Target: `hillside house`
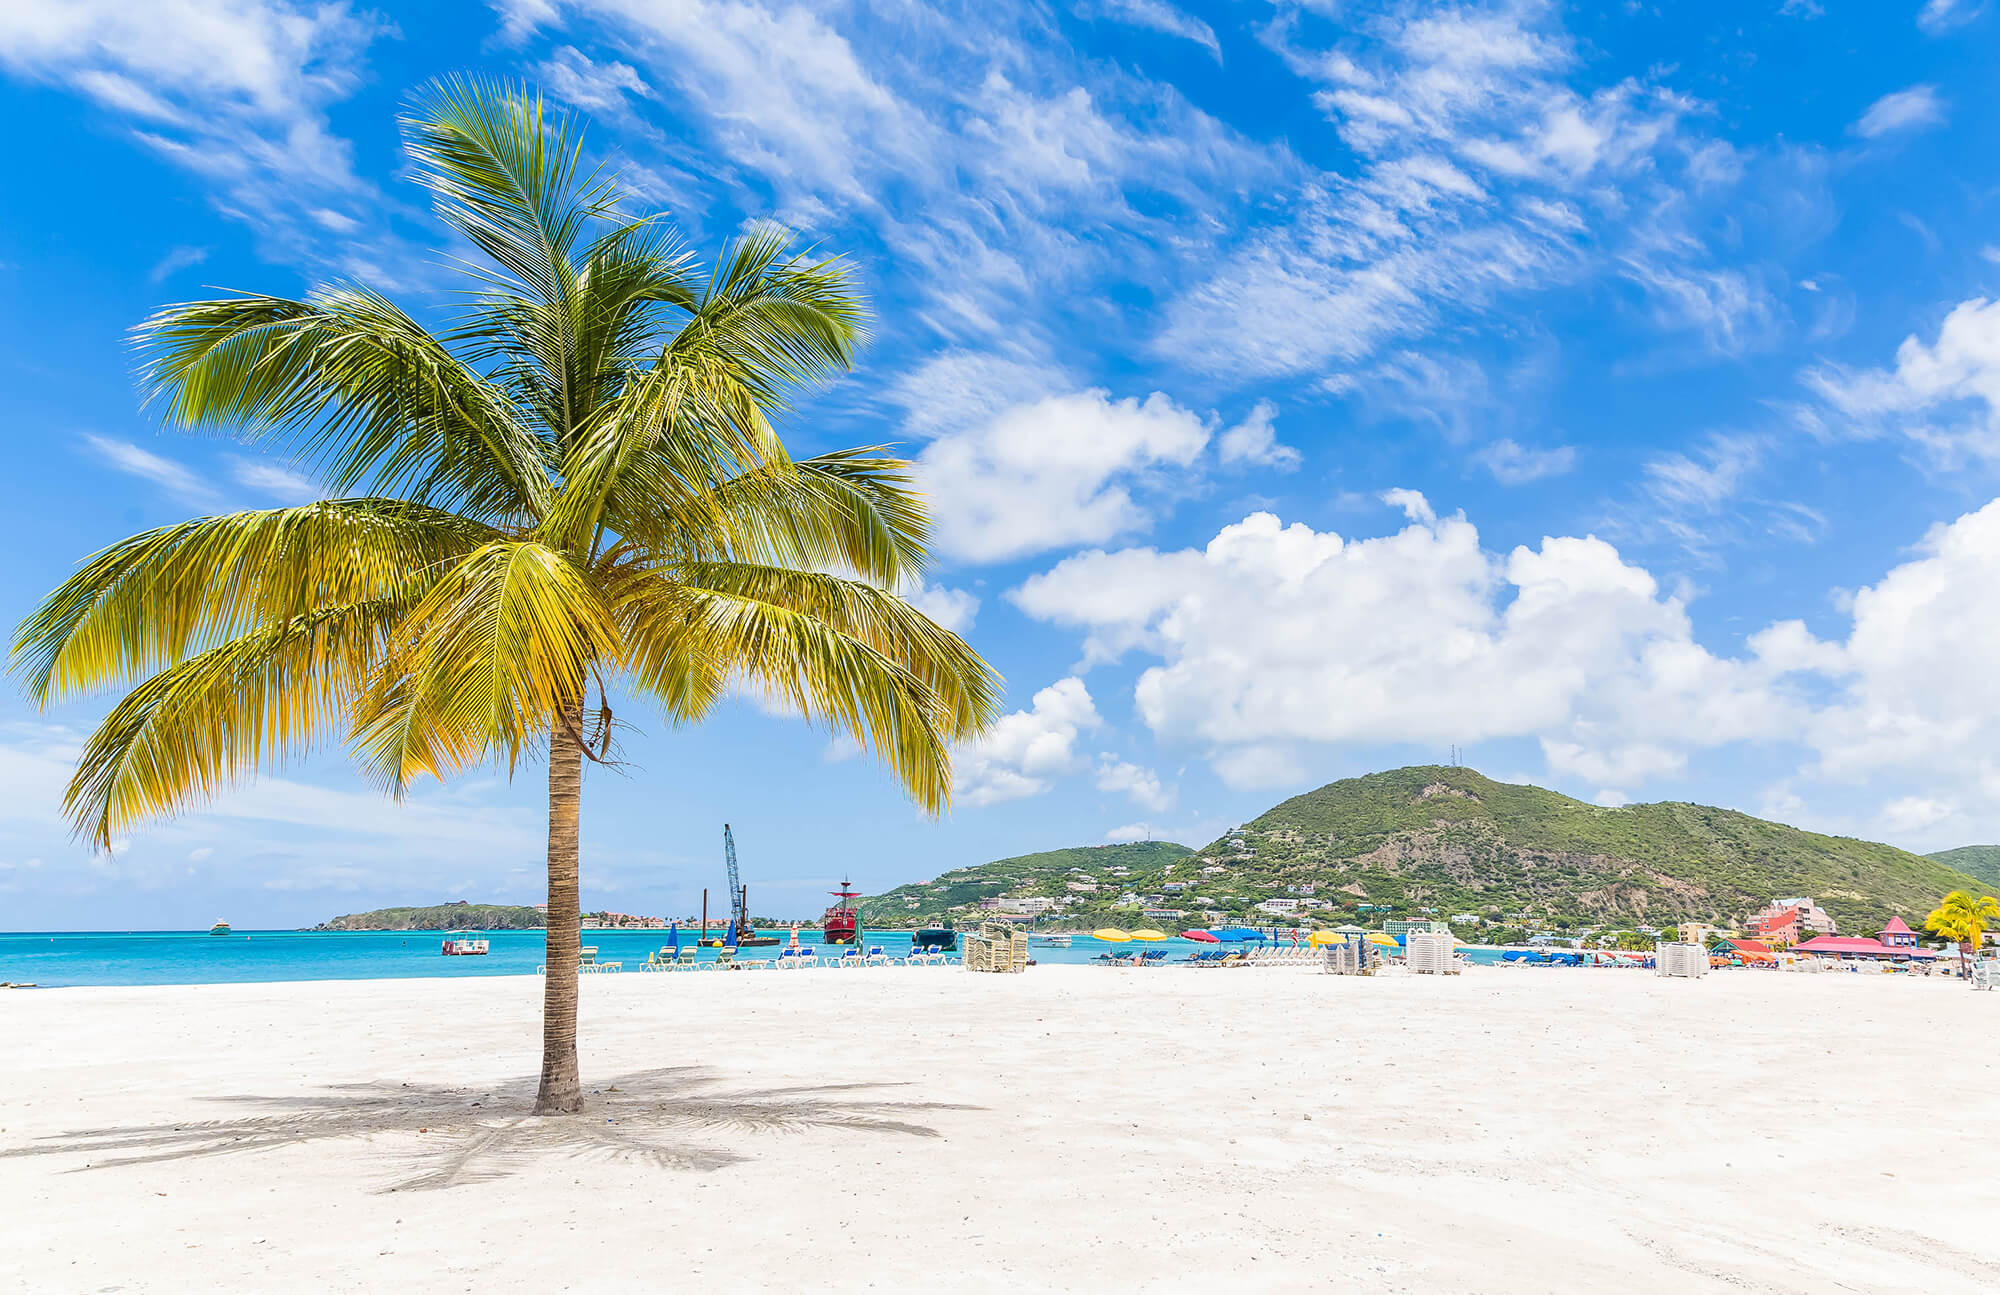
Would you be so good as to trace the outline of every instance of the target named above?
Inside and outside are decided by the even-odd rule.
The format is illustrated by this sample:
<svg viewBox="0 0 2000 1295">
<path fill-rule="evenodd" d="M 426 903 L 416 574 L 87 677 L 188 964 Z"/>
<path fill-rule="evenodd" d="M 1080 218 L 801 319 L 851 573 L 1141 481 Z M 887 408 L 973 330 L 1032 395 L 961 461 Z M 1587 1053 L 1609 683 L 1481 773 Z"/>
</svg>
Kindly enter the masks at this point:
<svg viewBox="0 0 2000 1295">
<path fill-rule="evenodd" d="M 1065 884 L 1070 892 L 1085 893 L 1095 893 L 1098 889 L 1098 884 L 1093 881 L 1072 881 Z"/>
<path fill-rule="evenodd" d="M 1273 898 L 1264 900 L 1256 905 L 1259 911 L 1275 915 L 1286 915 L 1297 911 L 1302 904 L 1299 900 L 1291 898 Z"/>
</svg>

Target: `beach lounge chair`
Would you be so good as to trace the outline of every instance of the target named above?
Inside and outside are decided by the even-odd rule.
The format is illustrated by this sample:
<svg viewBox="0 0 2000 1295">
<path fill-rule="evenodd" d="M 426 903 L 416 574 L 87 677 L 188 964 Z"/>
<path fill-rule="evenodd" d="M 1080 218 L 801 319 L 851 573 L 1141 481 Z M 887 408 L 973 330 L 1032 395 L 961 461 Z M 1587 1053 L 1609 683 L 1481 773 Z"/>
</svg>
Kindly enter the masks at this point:
<svg viewBox="0 0 2000 1295">
<path fill-rule="evenodd" d="M 891 956 L 887 954 L 883 947 L 878 945 L 869 947 L 864 960 L 867 966 L 884 966 L 893 965 L 895 961 Z"/>
</svg>

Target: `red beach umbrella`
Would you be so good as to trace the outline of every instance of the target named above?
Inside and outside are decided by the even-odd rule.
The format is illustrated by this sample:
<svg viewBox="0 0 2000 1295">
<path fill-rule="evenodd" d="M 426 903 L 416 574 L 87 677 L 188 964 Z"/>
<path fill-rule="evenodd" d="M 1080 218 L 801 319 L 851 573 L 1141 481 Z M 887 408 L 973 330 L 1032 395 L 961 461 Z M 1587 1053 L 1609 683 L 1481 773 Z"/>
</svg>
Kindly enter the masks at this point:
<svg viewBox="0 0 2000 1295">
<path fill-rule="evenodd" d="M 1193 929 L 1181 932 L 1182 938 L 1193 941 L 1207 943 L 1220 943 L 1216 936 L 1207 930 Z"/>
</svg>

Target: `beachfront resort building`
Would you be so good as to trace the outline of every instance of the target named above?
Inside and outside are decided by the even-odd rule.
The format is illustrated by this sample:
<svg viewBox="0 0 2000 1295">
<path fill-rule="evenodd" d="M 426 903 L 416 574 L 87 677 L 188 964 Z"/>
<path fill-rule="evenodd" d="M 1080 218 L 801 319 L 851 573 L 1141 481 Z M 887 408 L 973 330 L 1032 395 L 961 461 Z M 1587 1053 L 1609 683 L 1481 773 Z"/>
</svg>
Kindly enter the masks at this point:
<svg viewBox="0 0 2000 1295">
<path fill-rule="evenodd" d="M 1256 906 L 1259 911 L 1274 915 L 1285 915 L 1293 913 L 1301 907 L 1301 900 L 1289 898 L 1275 898 L 1262 901 Z"/>
<path fill-rule="evenodd" d="M 1876 938 L 1821 935 L 1795 945 L 1795 952 L 1830 958 L 1858 958 L 1930 961 L 1940 956 L 1937 952 L 1918 947 L 1916 933 L 1899 917 L 1893 917 Z"/>
<path fill-rule="evenodd" d="M 1837 935 L 1837 922 L 1810 898 L 1796 897 L 1772 901 L 1762 912 L 1752 917 L 1747 926 L 1750 937 L 1766 944 L 1781 946 L 1794 945 L 1812 937 Z"/>
</svg>

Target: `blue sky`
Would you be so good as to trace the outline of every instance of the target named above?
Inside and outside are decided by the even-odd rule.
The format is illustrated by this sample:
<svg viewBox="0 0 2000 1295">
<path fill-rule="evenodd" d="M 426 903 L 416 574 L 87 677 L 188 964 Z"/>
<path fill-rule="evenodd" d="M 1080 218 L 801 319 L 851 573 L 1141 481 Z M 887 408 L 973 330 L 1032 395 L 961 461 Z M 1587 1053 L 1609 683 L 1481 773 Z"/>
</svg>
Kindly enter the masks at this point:
<svg viewBox="0 0 2000 1295">
<path fill-rule="evenodd" d="M 523 78 L 592 120 L 591 150 L 702 248 L 763 217 L 851 257 L 880 314 L 860 371 L 802 407 L 786 430 L 801 450 L 893 440 L 918 459 L 939 513 L 940 566 L 918 596 L 1005 672 L 1011 713 L 987 742 L 961 753 L 958 804 L 944 821 L 921 820 L 880 772 L 807 727 L 743 705 L 696 732 L 638 719 L 629 770 L 586 783 L 586 906 L 682 913 L 721 878 L 720 822 L 732 821 L 758 910 L 807 914 L 844 872 L 869 890 L 1028 849 L 1155 835 L 1198 845 L 1283 797 L 1344 775 L 1447 757 L 1594 800 L 1697 799 L 1923 849 L 2000 839 L 2000 593 L 2000 148 L 1989 81 L 2000 17 L 1967 0 L 1647 6 L 1049 3 L 787 5 L 743 0 L 532 0 L 369 7 L 270 0 L 69 0 L 0 12 L 0 101 L 20 150 L 0 206 L 0 414 L 13 464 L 3 487 L 19 541 L 0 583 L 10 624 L 87 553 L 132 531 L 198 513 L 311 498 L 298 469 L 225 442 L 165 436 L 138 406 L 123 333 L 153 307 L 222 287 L 296 293 L 329 277 L 360 277 L 419 307 L 441 301 L 445 236 L 402 174 L 395 115 L 426 78 L 462 69 Z M 390 806 L 331 754 L 298 764 L 97 857 L 68 841 L 57 807 L 68 761 L 104 703 L 37 714 L 11 693 L 0 707 L 0 928 L 296 924 L 385 902 L 536 897 L 542 848 L 540 771 L 470 778 Z"/>
</svg>

